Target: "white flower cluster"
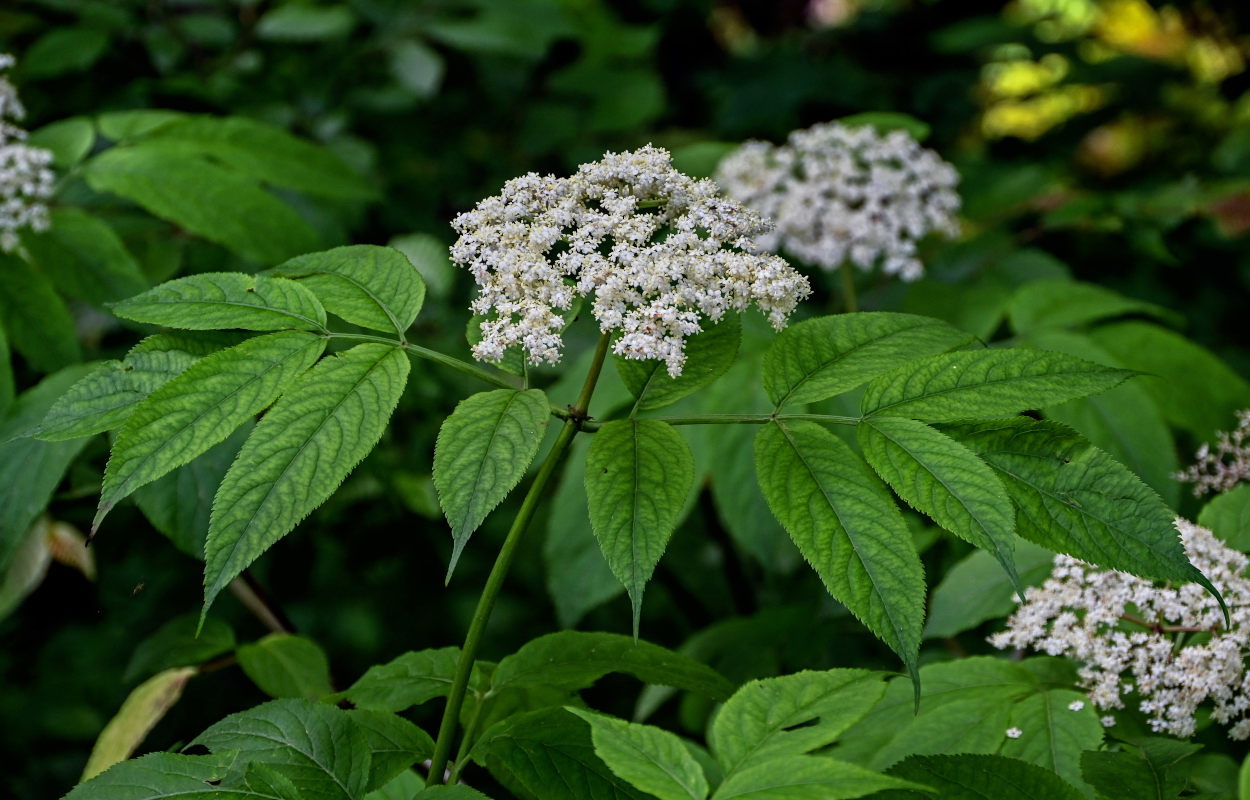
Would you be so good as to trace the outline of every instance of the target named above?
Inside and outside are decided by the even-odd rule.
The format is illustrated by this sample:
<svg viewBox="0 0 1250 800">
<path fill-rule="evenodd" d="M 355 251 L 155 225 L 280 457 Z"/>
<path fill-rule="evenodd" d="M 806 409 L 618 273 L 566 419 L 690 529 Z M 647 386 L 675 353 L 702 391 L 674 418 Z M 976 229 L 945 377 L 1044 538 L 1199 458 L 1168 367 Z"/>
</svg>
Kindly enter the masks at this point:
<svg viewBox="0 0 1250 800">
<path fill-rule="evenodd" d="M 592 310 L 602 332 L 620 331 L 612 350 L 629 359 L 663 359 L 671 376 L 681 374 L 686 338 L 701 330 L 700 316 L 718 321 L 727 311 L 743 311 L 753 302 L 780 329 L 791 311 L 810 291 L 807 281 L 778 256 L 756 253 L 751 239 L 768 228 L 757 215 L 719 196 L 716 185 L 708 180 L 697 181 L 674 170 L 667 150 L 648 146 L 632 152 L 607 153 L 601 161 L 582 165 L 573 177 L 559 178 L 531 173 L 507 182 L 500 195 L 481 200 L 473 211 L 458 215 L 452 224 L 461 236 L 451 249 L 452 260 L 468 268 L 481 290 L 471 310 L 489 318 L 481 324 L 482 340 L 472 349 L 476 359 L 498 361 L 509 347 L 520 345 L 533 363 L 558 361 L 562 344 L 563 316 L 578 296 L 594 295 Z"/>
<path fill-rule="evenodd" d="M 1194 484 L 1193 493 L 1199 497 L 1209 492 L 1223 493 L 1244 482 L 1250 482 L 1250 408 L 1237 412 L 1238 426 L 1233 432 L 1218 431 L 1215 451 L 1205 442 L 1196 453 L 1196 463 L 1173 476 L 1176 480 Z"/>
<path fill-rule="evenodd" d="M 776 222 L 775 230 L 759 239 L 759 245 L 775 253 L 779 248 L 806 262 L 832 271 L 846 260 L 867 271 L 880 261 L 884 272 L 911 281 L 923 275 L 923 265 L 916 256 L 916 242 L 931 231 L 957 236 L 960 199 L 955 190 L 959 176 L 955 169 L 934 152 L 923 148 L 907 133 L 898 129 L 883 135 L 870 126 L 853 127 L 831 122 L 792 132 L 785 146 L 750 140 L 723 160 L 715 177 L 729 196 Z"/>
<path fill-rule="evenodd" d="M 50 223 L 46 201 L 52 194 L 55 178 L 50 168 L 52 153 L 48 150 L 29 146 L 24 143 L 26 132 L 14 123 L 25 117 L 25 110 L 19 99 L 15 88 L 6 77 L 0 75 L 0 251 L 9 252 L 18 246 L 17 232 L 22 229 L 45 230 Z M 11 55 L 0 54 L 0 71 L 10 69 L 15 62 Z"/>
<path fill-rule="evenodd" d="M 1160 587 L 1132 575 L 1095 567 L 1065 555 L 1056 556 L 1051 576 L 1042 586 L 1026 589 L 1025 599 L 1008 621 L 1007 629 L 989 638 L 996 647 L 1032 648 L 1056 656 L 1067 656 L 1084 663 L 1078 674 L 1091 702 L 1099 709 L 1124 708 L 1124 696 L 1135 692 L 1153 730 L 1186 738 L 1194 732 L 1196 708 L 1208 699 L 1213 703 L 1212 719 L 1231 726 L 1227 735 L 1238 740 L 1250 738 L 1250 679 L 1243 664 L 1250 638 L 1250 581 L 1244 575 L 1248 558 L 1215 538 L 1210 531 L 1179 518 L 1176 523 L 1190 560 L 1223 595 L 1231 614 L 1231 627 L 1225 628 L 1222 612 L 1214 598 L 1198 584 Z M 1181 648 L 1177 637 L 1197 633 L 1208 634 Z"/>
</svg>

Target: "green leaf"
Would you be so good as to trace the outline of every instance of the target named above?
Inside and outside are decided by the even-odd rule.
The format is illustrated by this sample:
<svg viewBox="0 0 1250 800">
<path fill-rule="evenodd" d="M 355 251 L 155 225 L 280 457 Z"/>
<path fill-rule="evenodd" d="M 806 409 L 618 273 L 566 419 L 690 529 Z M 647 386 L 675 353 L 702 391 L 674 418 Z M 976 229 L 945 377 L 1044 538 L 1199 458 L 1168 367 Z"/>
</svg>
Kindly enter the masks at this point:
<svg viewBox="0 0 1250 800">
<path fill-rule="evenodd" d="M 204 546 L 211 515 L 212 501 L 225 475 L 254 427 L 250 421 L 243 424 L 228 437 L 187 464 L 136 490 L 132 498 L 149 522 L 181 551 L 200 561 L 204 561 Z"/>
<path fill-rule="evenodd" d="M 312 291 L 289 279 L 239 273 L 203 273 L 166 282 L 148 291 L 111 306 L 113 314 L 134 321 L 192 330 L 237 329 L 271 331 L 292 328 L 323 332 L 326 321 L 325 310 Z"/>
<path fill-rule="evenodd" d="M 546 396 L 541 390 L 501 390 L 477 393 L 462 401 L 440 427 L 433 461 L 433 478 L 440 502 L 452 530 L 454 546 L 447 572 L 448 581 L 469 538 L 490 512 L 516 487 L 536 455 L 546 430 L 549 408 Z"/>
<path fill-rule="evenodd" d="M 500 661 L 491 678 L 491 691 L 528 686 L 548 686 L 571 691 L 588 687 L 604 675 L 616 672 L 629 674 L 648 684 L 671 686 L 719 700 L 728 697 L 733 687 L 727 680 L 709 667 L 679 653 L 620 634 L 563 631 L 534 638 L 516 652 Z"/>
<path fill-rule="evenodd" d="M 1017 418 L 942 426 L 944 431 L 976 452 L 998 472 L 1017 508 L 1017 531 L 1023 537 L 1052 550 L 1068 554 L 1094 564 L 1158 580 L 1196 581 L 1214 591 L 1204 576 L 1188 562 L 1178 534 L 1173 525 L 1174 513 L 1136 476 L 1067 427 L 1051 421 Z"/>
<path fill-rule="evenodd" d="M 26 434 L 37 425 L 57 397 L 64 392 L 90 369 L 92 365 L 76 365 L 50 375 L 33 388 L 21 394 L 0 421 L 0 574 L 4 573 L 38 515 L 45 509 L 70 464 L 86 444 L 86 439 L 63 442 L 45 442 L 28 438 L 14 438 Z"/>
<path fill-rule="evenodd" d="M 1083 696 L 1069 688 L 1076 680 L 1075 667 L 1060 659 L 1036 658 L 1017 663 L 994 657 L 975 656 L 926 666 L 919 671 L 923 695 L 917 712 L 910 682 L 902 678 L 891 680 L 884 698 L 866 717 L 843 734 L 832 755 L 876 769 L 884 769 L 910 755 L 1001 752 L 1019 757 L 1058 773 L 1076 785 L 1080 785 L 1079 760 L 1081 750 L 1099 747 L 1103 734 L 1095 710 L 1087 701 L 1077 711 L 1068 706 Z M 1021 739 L 1009 739 L 1005 732 L 1012 726 L 1022 729 Z"/>
<path fill-rule="evenodd" d="M 633 635 L 638 636 L 643 590 L 654 571 L 675 528 L 682 508 L 694 482 L 694 461 L 689 447 L 679 433 L 666 423 L 653 420 L 626 419 L 605 423 L 595 434 L 588 453 L 585 482 L 592 528 L 610 568 L 629 593 L 633 610 Z"/>
<path fill-rule="evenodd" d="M 1004 797 L 1019 800 L 1082 800 L 1084 795 L 1050 771 L 1014 758 L 995 755 L 960 754 L 939 756 L 911 756 L 890 770 L 888 774 L 936 789 L 941 800 L 999 800 Z M 890 791 L 874 796 L 874 800 L 905 800 L 912 798 L 934 797 L 934 794 L 915 791 Z M 1130 795 L 1139 799 L 1145 796 Z"/>
<path fill-rule="evenodd" d="M 234 632 L 228 624 L 215 617 L 208 617 L 197 634 L 197 615 L 193 613 L 175 618 L 144 639 L 135 647 L 122 678 L 127 683 L 173 668 L 199 665 L 233 650 L 236 644 Z"/>
<path fill-rule="evenodd" d="M 590 610 L 625 591 L 608 565 L 590 527 L 588 502 L 585 490 L 585 471 L 591 436 L 575 437 L 566 457 L 562 476 L 550 503 L 547 533 L 543 546 L 543 553 L 546 570 L 546 587 L 554 605 L 561 628 L 571 628 Z"/>
<path fill-rule="evenodd" d="M 709 744 L 729 780 L 738 771 L 783 757 L 803 754 L 827 746 L 862 717 L 880 700 L 886 689 L 882 674 L 865 670 L 835 669 L 822 672 L 805 671 L 781 677 L 752 681 L 744 685 L 727 701 L 714 718 L 709 733 Z"/>
<path fill-rule="evenodd" d="M 750 425 L 728 425 L 716 433 L 716 448 L 711 461 L 709 479 L 712 497 L 719 520 L 735 544 L 756 558 L 765 568 L 778 573 L 792 572 L 801 561 L 801 556 L 770 509 L 756 479 L 752 442 L 756 432 Z"/>
<path fill-rule="evenodd" d="M 27 139 L 28 146 L 50 150 L 53 155 L 53 166 L 61 170 L 67 170 L 79 163 L 90 151 L 95 141 L 95 128 L 90 118 L 78 116 L 56 121 L 31 132 Z"/>
<path fill-rule="evenodd" d="M 12 367 L 11 354 L 7 334 L 0 319 L 0 417 L 4 414 L 15 399 L 16 393 L 16 385 Z"/>
<path fill-rule="evenodd" d="M 1218 537 L 1235 549 L 1242 550 L 1250 549 L 1250 485 L 1241 485 L 1216 496 L 1204 506 L 1197 518 L 1198 524 L 1209 529 Z"/>
<path fill-rule="evenodd" d="M 1016 333 L 1023 334 L 1043 328 L 1072 328 L 1100 320 L 1133 314 L 1148 315 L 1169 322 L 1178 318 L 1176 313 L 1155 304 L 1129 298 L 1098 285 L 1068 280 L 1041 280 L 1028 283 L 1018 289 L 1010 299 L 1007 311 L 1011 326 Z"/>
<path fill-rule="evenodd" d="M 446 297 L 456 279 L 458 271 L 450 261 L 447 244 L 433 235 L 421 233 L 415 233 L 393 237 L 387 246 L 400 251 L 418 271 L 431 296 L 441 299 Z"/>
<path fill-rule="evenodd" d="M 287 42 L 315 42 L 346 37 L 356 25 L 354 13 L 346 5 L 335 5 L 320 7 L 297 4 L 287 4 L 267 11 L 261 18 L 256 27 L 256 36 L 265 40 Z"/>
<path fill-rule="evenodd" d="M 809 755 L 787 755 L 753 764 L 727 777 L 713 796 L 713 800 L 729 800 L 733 798 L 746 798 L 750 800 L 840 800 L 860 797 L 889 789 L 919 788 L 915 784 L 836 759 Z"/>
<path fill-rule="evenodd" d="M 401 338 L 415 319 L 423 304 L 426 288 L 421 275 L 403 253 L 389 248 L 365 245 L 343 247 L 297 257 L 263 273 L 291 278 L 313 291 L 327 311 L 351 323 L 375 330 L 395 333 Z"/>
<path fill-rule="evenodd" d="M 356 709 L 346 712 L 358 730 L 363 732 L 370 748 L 370 772 L 366 791 L 373 791 L 386 785 L 390 780 L 408 770 L 415 763 L 432 757 L 435 745 L 431 737 L 411 722 L 394 714 L 371 710 Z"/>
<path fill-rule="evenodd" d="M 204 357 L 151 393 L 130 414 L 115 440 L 105 473 L 99 506 L 93 525 L 93 532 L 116 503 L 136 489 L 185 464 L 229 436 L 231 432 L 274 401 L 289 385 L 318 359 L 325 347 L 325 338 L 304 331 L 285 331 L 250 338 L 238 345 Z"/>
<path fill-rule="evenodd" d="M 80 780 L 88 780 L 113 765 L 130 757 L 151 730 L 180 698 L 185 684 L 198 670 L 194 667 L 181 667 L 160 672 L 137 687 L 129 694 L 116 714 L 103 729 L 96 741 Z"/>
<path fill-rule="evenodd" d="M 226 475 L 215 498 L 206 545 L 205 611 L 225 585 L 325 500 L 378 441 L 403 390 L 410 367 L 407 354 L 396 348 L 369 342 L 327 358 L 293 382 L 256 427 Z"/>
<path fill-rule="evenodd" d="M 765 356 L 763 365 L 764 387 L 778 409 L 789 403 L 813 402 L 840 394 L 903 364 L 970 344 L 974 337 L 940 320 L 907 314 L 880 312 L 864 312 L 816 318 L 792 325 L 779 334 Z"/>
<path fill-rule="evenodd" d="M 1003 755 L 1018 758 L 1040 766 L 1079 786 L 1082 781 L 1080 765 L 1083 752 L 1100 747 L 1103 737 L 1103 729 L 1097 715 L 1085 694 L 1066 688 L 1050 688 L 1019 700 L 1012 709 L 1008 725 L 1021 729 L 1021 737 L 1005 739 L 1001 751 Z M 1084 703 L 1084 707 L 1074 711 L 1073 704 Z"/>
<path fill-rule="evenodd" d="M 596 755 L 618 776 L 637 788 L 661 800 L 705 800 L 709 790 L 708 782 L 701 768 L 679 738 L 673 734 L 655 727 L 633 723 L 569 706 L 568 711 L 589 723 Z"/>
<path fill-rule="evenodd" d="M 1180 496 L 1179 484 L 1171 477 L 1179 468 L 1173 436 L 1161 412 L 1144 387 L 1144 381 L 1134 379 L 1101 394 L 1043 408 L 1044 416 L 1071 426 L 1097 446 L 1132 470 L 1174 507 Z M 1044 330 L 1033 333 L 1024 340 L 1025 345 L 1063 352 L 1111 366 L 1124 366 L 1109 353 L 1096 345 L 1086 335 L 1054 330 Z"/>
<path fill-rule="evenodd" d="M 1149 323 L 1131 321 L 1102 326 L 1089 333 L 1095 343 L 1127 367 L 1148 373 L 1138 382 L 1155 402 L 1168 421 L 1188 431 L 1201 441 L 1213 439 L 1216 430 L 1227 429 L 1237 410 L 1245 407 L 1250 391 L 1250 384 L 1211 353 L 1181 335 Z"/>
<path fill-rule="evenodd" d="M 617 776 L 595 755 L 590 728 L 581 720 L 563 708 L 550 708 L 511 717 L 486 732 L 473 751 L 474 759 L 483 764 L 504 787 L 518 796 L 551 800 L 646 800 L 648 796 Z"/>
<path fill-rule="evenodd" d="M 949 637 L 973 628 L 988 620 L 1006 617 L 1017 607 L 1016 590 L 1000 565 L 989 552 L 979 550 L 971 553 L 948 570 L 931 594 L 924 634 L 925 639 Z M 1015 558 L 1021 581 L 1025 586 L 1040 585 L 1051 574 L 1054 552 L 1025 540 L 1017 540 Z"/>
<path fill-rule="evenodd" d="M 659 360 L 640 360 L 614 356 L 614 362 L 623 382 L 637 399 L 637 411 L 651 410 L 669 405 L 711 383 L 724 374 L 735 361 L 741 339 L 741 327 L 738 313 L 729 313 L 717 323 L 690 338 L 686 344 L 687 361 L 682 373 L 675 378 L 669 376 L 664 362 Z"/>
<path fill-rule="evenodd" d="M 865 420 L 856 430 L 865 459 L 875 471 L 909 505 L 933 519 L 939 526 L 995 556 L 1019 591 L 1023 592 L 1013 559 L 1015 522 L 1008 496 L 1002 483 L 990 468 L 968 448 L 924 423 L 900 417 L 878 417 Z"/>
<path fill-rule="evenodd" d="M 765 425 L 756 436 L 755 451 L 758 480 L 770 507 L 832 595 L 898 654 L 914 677 L 924 613 L 925 585 L 923 571 L 912 537 L 890 495 L 879 480 L 842 440 L 812 422 L 798 421 Z"/>
<path fill-rule="evenodd" d="M 1128 370 L 1109 368 L 1067 354 L 1024 349 L 953 352 L 930 357 L 882 376 L 868 385 L 860 405 L 865 416 L 881 414 L 916 418 L 928 421 L 943 421 L 975 417 L 1008 416 L 1100 392 L 1113 387 L 1135 374 Z"/>
<path fill-rule="evenodd" d="M 206 156 L 256 180 L 309 194 L 348 199 L 374 199 L 377 193 L 354 171 L 327 149 L 294 136 L 281 128 L 257 120 L 240 117 L 221 118 L 203 115 L 182 117 L 153 131 L 145 141 L 159 143 L 164 149 L 174 144 L 191 156 Z"/>
<path fill-rule="evenodd" d="M 222 800 L 227 797 L 233 800 L 296 800 L 270 791 L 243 786 L 240 777 L 231 773 L 237 771 L 238 759 L 235 752 L 204 756 L 187 756 L 171 753 L 153 753 L 134 760 L 121 762 L 95 778 L 76 787 L 65 796 L 64 800 L 164 800 L 171 797 L 180 800 Z"/>
<path fill-rule="evenodd" d="M 330 680 L 328 659 L 320 647 L 310 639 L 290 634 L 270 634 L 254 643 L 244 644 L 237 649 L 236 654 L 241 669 L 255 685 L 272 698 L 292 697 L 318 699 L 333 692 Z"/>
<path fill-rule="evenodd" d="M 230 715 L 210 727 L 192 741 L 191 746 L 203 746 L 214 752 L 240 751 L 240 758 L 276 766 L 306 800 L 353 800 L 363 795 L 368 784 L 371 749 L 366 735 L 352 720 L 347 711 L 310 701 L 286 699 L 272 701 L 248 710 Z"/>
<path fill-rule="evenodd" d="M 398 712 L 448 694 L 460 656 L 460 650 L 456 646 L 438 649 L 417 651 L 406 653 L 387 663 L 371 667 L 342 695 L 358 708 L 392 712 Z"/>
<path fill-rule="evenodd" d="M 88 27 L 55 27 L 27 46 L 20 63 L 20 72 L 24 79 L 44 79 L 87 70 L 104 54 L 108 47 L 109 39 L 107 33 Z"/>
<path fill-rule="evenodd" d="M 184 148 L 149 140 L 137 144 L 115 147 L 87 161 L 82 171 L 87 182 L 95 191 L 114 194 L 135 202 L 154 215 L 201 237 L 220 244 L 244 258 L 261 263 L 277 263 L 299 254 L 320 249 L 322 237 L 294 209 L 260 187 L 254 178 L 199 158 L 188 158 Z"/>
<path fill-rule="evenodd" d="M 33 435 L 48 441 L 59 441 L 97 434 L 121 426 L 137 405 L 162 385 L 183 372 L 202 357 L 218 350 L 230 340 L 224 338 L 168 333 L 147 337 L 134 346 L 121 361 L 104 362 L 68 389 L 51 407 Z"/>
<path fill-rule="evenodd" d="M 0 319 L 5 327 L 10 345 L 38 372 L 52 372 L 79 361 L 81 356 L 74 318 L 47 277 L 24 260 L 0 252 Z"/>
<path fill-rule="evenodd" d="M 50 211 L 51 227 L 41 233 L 23 232 L 22 243 L 33 262 L 62 292 L 97 305 L 117 301 L 144 291 L 150 284 L 114 229 L 102 221 L 78 209 L 70 208 L 57 208 Z"/>
<path fill-rule="evenodd" d="M 125 111 L 109 112 L 101 114 L 97 117 L 97 125 L 100 132 L 104 137 L 117 141 L 121 141 L 144 135 L 166 124 L 185 118 L 185 113 L 159 109 L 136 109 Z"/>
<path fill-rule="evenodd" d="M 1188 772 L 1193 762 L 1184 762 L 1203 748 L 1199 745 L 1158 738 L 1123 743 L 1119 751 L 1087 751 L 1081 755 L 1082 777 L 1102 795 L 1109 797 L 1129 797 L 1153 800 L 1172 800 L 1181 796 L 1188 782 Z"/>
<path fill-rule="evenodd" d="M 442 796 L 455 800 L 456 794 L 427 793 L 425 789 L 425 778 L 413 770 L 405 770 L 382 787 L 366 795 L 365 800 L 413 800 L 420 797 L 427 797 L 435 798 Z M 464 798 L 472 799 L 485 797 L 474 790 L 457 786 L 472 794 L 465 794 Z M 438 789 L 454 787 L 445 787 L 440 785 L 432 788 Z"/>
</svg>

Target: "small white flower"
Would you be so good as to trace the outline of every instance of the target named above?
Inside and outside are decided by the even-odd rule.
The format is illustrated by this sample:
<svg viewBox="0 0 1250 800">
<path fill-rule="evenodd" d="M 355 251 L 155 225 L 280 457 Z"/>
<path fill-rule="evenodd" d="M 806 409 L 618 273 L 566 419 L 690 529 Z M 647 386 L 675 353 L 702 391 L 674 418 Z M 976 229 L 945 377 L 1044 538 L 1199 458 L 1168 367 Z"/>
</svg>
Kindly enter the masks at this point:
<svg viewBox="0 0 1250 800">
<path fill-rule="evenodd" d="M 1007 738 L 1014 739 L 1019 739 L 1023 735 L 1023 731 L 1017 727 L 1011 727 L 1006 730 L 1005 734 Z"/>
<path fill-rule="evenodd" d="M 719 196 L 715 183 L 695 180 L 674 170 L 667 150 L 647 146 L 633 152 L 607 153 L 601 161 L 582 165 L 570 179 L 531 173 L 507 182 L 500 195 L 481 200 L 473 211 L 461 214 L 451 223 L 461 236 L 451 248 L 451 260 L 469 269 L 481 290 L 470 309 L 489 318 L 481 324 L 482 340 L 472 350 L 477 359 L 498 361 L 508 348 L 520 345 L 532 363 L 559 361 L 565 311 L 578 296 L 595 296 L 590 308 L 603 332 L 619 331 L 612 350 L 629 359 L 662 359 L 674 378 L 683 370 L 686 338 L 700 331 L 703 318 L 717 321 L 728 311 L 743 311 L 754 303 L 779 330 L 797 303 L 811 292 L 806 280 L 778 256 L 757 252 L 752 239 L 769 228 L 757 214 Z"/>
<path fill-rule="evenodd" d="M 785 146 L 756 141 L 747 142 L 721 162 L 716 178 L 730 197 L 776 221 L 775 230 L 758 238 L 761 247 L 773 251 L 781 250 L 829 271 L 848 261 L 864 271 L 879 263 L 885 273 L 910 281 L 923 275 L 923 265 L 916 256 L 916 242 L 932 231 L 954 236 L 960 231 L 956 217 L 961 201 L 955 190 L 959 176 L 953 167 L 932 151 L 923 148 L 903 130 L 881 134 L 869 126 L 853 127 L 831 122 L 792 132 Z"/>
<path fill-rule="evenodd" d="M 1244 576 L 1250 558 L 1215 538 L 1212 532 L 1179 518 L 1176 522 L 1188 558 L 1222 594 L 1230 610 L 1231 624 L 1225 628 L 1222 611 L 1213 596 L 1196 584 L 1158 586 L 1126 573 L 1094 567 L 1064 554 L 1055 557 L 1051 576 L 1042 586 L 1029 588 L 1005 629 L 989 638 L 994 646 L 1035 649 L 1081 662 L 1077 677 L 1093 706 L 1105 710 L 1124 708 L 1130 692 L 1154 731 L 1186 738 L 1194 732 L 1197 707 L 1210 701 L 1212 720 L 1228 726 L 1230 739 L 1250 739 L 1250 676 L 1245 669 L 1244 656 L 1250 648 L 1250 579 Z M 1178 633 L 1210 632 L 1205 636 L 1178 647 Z M 1114 717 L 1103 717 L 1103 725 L 1114 725 Z"/>
<path fill-rule="evenodd" d="M 38 231 L 47 229 L 51 223 L 45 201 L 52 196 L 55 178 L 51 169 L 52 153 L 45 149 L 32 147 L 24 143 L 26 132 L 14 123 L 25 117 L 25 110 L 20 101 L 15 87 L 4 76 L 0 74 L 0 251 L 10 252 L 18 246 L 18 231 L 27 228 Z M 0 73 L 14 65 L 14 59 L 11 55 L 0 54 Z"/>
<path fill-rule="evenodd" d="M 1185 470 L 1171 475 L 1175 480 L 1194 484 L 1193 491 L 1195 496 L 1203 496 L 1209 492 L 1220 493 L 1226 492 L 1242 483 L 1250 481 L 1250 408 L 1237 412 L 1238 427 L 1230 432 L 1218 431 L 1214 452 L 1209 443 L 1203 443 L 1196 454 L 1196 462 Z"/>
<path fill-rule="evenodd" d="M 1109 728 L 1115 726 L 1117 720 L 1112 716 L 1108 715 L 1100 718 L 1100 724 L 1105 728 Z"/>
<path fill-rule="evenodd" d="M 1082 700 L 1076 700 L 1068 705 L 1068 709 L 1074 711 L 1079 711 L 1083 709 L 1085 704 Z"/>
</svg>

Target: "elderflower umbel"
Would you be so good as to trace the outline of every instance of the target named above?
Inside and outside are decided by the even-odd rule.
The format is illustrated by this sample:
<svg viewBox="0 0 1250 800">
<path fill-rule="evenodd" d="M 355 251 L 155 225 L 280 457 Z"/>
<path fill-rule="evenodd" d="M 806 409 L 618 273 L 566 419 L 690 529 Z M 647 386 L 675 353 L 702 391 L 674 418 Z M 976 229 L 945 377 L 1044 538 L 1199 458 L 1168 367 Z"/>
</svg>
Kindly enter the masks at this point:
<svg viewBox="0 0 1250 800">
<path fill-rule="evenodd" d="M 831 271 L 847 261 L 866 271 L 880 261 L 884 272 L 911 281 L 923 275 L 923 265 L 916 256 L 916 242 L 931 231 L 957 236 L 960 199 L 955 190 L 959 178 L 955 169 L 934 152 L 923 148 L 901 129 L 882 134 L 870 126 L 854 127 L 832 122 L 792 132 L 784 146 L 750 140 L 721 162 L 716 178 L 730 197 L 774 220 L 777 227 L 757 241 L 769 251 L 783 250 L 804 261 Z"/>
<path fill-rule="evenodd" d="M 508 348 L 520 344 L 532 363 L 559 361 L 562 344 L 562 315 L 578 296 L 594 295 L 592 310 L 602 332 L 620 331 L 612 350 L 629 359 L 662 359 L 673 377 L 683 370 L 685 339 L 701 330 L 700 316 L 718 321 L 727 311 L 743 311 L 753 302 L 779 330 L 794 307 L 810 290 L 805 279 L 779 257 L 755 252 L 752 238 L 768 229 L 759 216 L 720 196 L 714 182 L 694 179 L 675 171 L 666 150 L 648 146 L 632 152 L 607 153 L 601 161 L 585 164 L 569 179 L 531 173 L 507 182 L 500 195 L 481 200 L 473 211 L 458 215 L 452 224 L 461 236 L 451 249 L 452 260 L 469 268 L 480 289 L 472 312 L 489 317 L 481 325 L 482 338 L 472 351 L 479 360 L 499 361 Z"/>
<path fill-rule="evenodd" d="M 1214 453 L 1209 444 L 1203 443 L 1196 455 L 1197 462 L 1187 469 L 1174 475 L 1175 480 L 1194 484 L 1193 494 L 1200 497 L 1209 492 L 1221 493 L 1228 491 L 1243 482 L 1250 482 L 1250 408 L 1237 412 L 1238 426 L 1233 432 L 1218 431 Z"/>
<path fill-rule="evenodd" d="M 48 212 L 45 202 L 52 194 L 55 177 L 49 167 L 53 158 L 51 151 L 23 144 L 27 133 L 13 122 L 23 119 L 25 112 L 14 87 L 5 76 L 0 75 L 0 251 L 9 252 L 18 246 L 17 232 L 22 229 L 45 230 L 50 224 Z M 9 69 L 15 62 L 11 55 L 0 54 L 0 72 Z"/>
<path fill-rule="evenodd" d="M 995 647 L 1026 647 L 1083 662 L 1078 674 L 1092 704 L 1099 709 L 1124 708 L 1124 696 L 1133 690 L 1154 731 L 1185 737 L 1194 733 L 1196 708 L 1208 699 L 1213 703 L 1212 719 L 1231 726 L 1227 735 L 1234 739 L 1250 739 L 1250 676 L 1245 672 L 1244 659 L 1250 637 L 1250 580 L 1243 576 L 1248 557 L 1220 542 L 1210 531 L 1180 518 L 1175 521 L 1190 560 L 1223 595 L 1231 613 L 1231 626 L 1227 628 L 1216 599 L 1196 583 L 1159 587 L 1141 578 L 1096 567 L 1065 555 L 1056 555 L 1051 576 L 1042 586 L 1026 589 L 1025 600 L 1009 618 L 1006 630 L 989 637 Z M 1178 649 L 1176 635 L 1208 632 L 1210 636 Z M 1103 725 L 1114 724 L 1114 717 L 1103 717 Z M 1131 673 L 1133 684 L 1123 681 Z"/>
</svg>

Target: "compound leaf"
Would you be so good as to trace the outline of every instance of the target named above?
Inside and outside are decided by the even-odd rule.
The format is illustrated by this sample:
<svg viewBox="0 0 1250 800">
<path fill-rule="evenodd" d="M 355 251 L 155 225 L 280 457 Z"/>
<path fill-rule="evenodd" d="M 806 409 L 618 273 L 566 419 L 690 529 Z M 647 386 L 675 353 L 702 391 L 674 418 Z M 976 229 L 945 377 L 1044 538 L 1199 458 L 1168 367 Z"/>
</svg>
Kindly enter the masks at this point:
<svg viewBox="0 0 1250 800">
<path fill-rule="evenodd" d="M 226 475 L 215 498 L 206 544 L 205 612 L 225 585 L 327 498 L 378 441 L 402 393 L 410 367 L 407 355 L 401 349 L 369 342 L 327 358 L 293 382 L 256 427 Z"/>
<path fill-rule="evenodd" d="M 33 435 L 46 441 L 59 441 L 92 435 L 119 427 L 139 403 L 155 390 L 184 371 L 202 357 L 218 350 L 227 343 L 225 339 L 176 333 L 166 333 L 147 337 L 134 346 L 121 361 L 104 362 L 76 383 L 55 402 Z"/>
<path fill-rule="evenodd" d="M 274 401 L 296 377 L 307 370 L 323 352 L 327 340 L 309 332 L 285 331 L 250 338 L 235 346 L 204 357 L 154 391 L 134 409 L 119 432 L 106 468 L 100 502 L 92 530 L 97 529 L 106 514 L 121 500 L 136 489 L 185 464 L 229 436 L 231 432 Z"/>
<path fill-rule="evenodd" d="M 925 586 L 922 565 L 905 522 L 885 487 L 845 442 L 813 422 L 798 421 L 765 425 L 755 437 L 756 474 L 769 506 L 832 594 L 900 656 L 909 671 L 915 678 L 924 612 Z"/>
</svg>

